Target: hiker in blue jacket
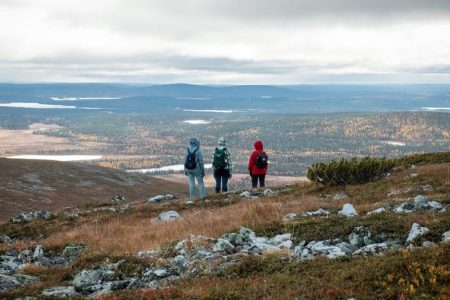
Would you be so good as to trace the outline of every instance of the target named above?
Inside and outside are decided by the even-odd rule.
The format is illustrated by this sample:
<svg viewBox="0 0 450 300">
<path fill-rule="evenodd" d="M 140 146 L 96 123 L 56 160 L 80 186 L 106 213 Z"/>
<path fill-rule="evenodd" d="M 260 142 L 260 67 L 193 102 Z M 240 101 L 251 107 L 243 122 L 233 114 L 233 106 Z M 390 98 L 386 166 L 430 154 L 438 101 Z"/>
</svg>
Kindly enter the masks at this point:
<svg viewBox="0 0 450 300">
<path fill-rule="evenodd" d="M 203 200 L 206 196 L 203 179 L 205 175 L 204 163 L 202 150 L 200 148 L 200 141 L 196 138 L 190 138 L 190 144 L 185 153 L 184 160 L 185 161 L 184 168 L 185 175 L 189 177 L 189 192 L 191 199 L 195 199 L 195 180 L 197 180 L 200 197 Z"/>
<path fill-rule="evenodd" d="M 227 187 L 228 181 L 232 176 L 232 164 L 231 155 L 226 146 L 226 141 L 224 137 L 220 137 L 218 140 L 218 143 L 213 156 L 213 162 L 212 164 L 214 172 L 214 176 L 216 183 L 215 192 L 218 193 L 223 192 L 227 192 Z"/>
</svg>

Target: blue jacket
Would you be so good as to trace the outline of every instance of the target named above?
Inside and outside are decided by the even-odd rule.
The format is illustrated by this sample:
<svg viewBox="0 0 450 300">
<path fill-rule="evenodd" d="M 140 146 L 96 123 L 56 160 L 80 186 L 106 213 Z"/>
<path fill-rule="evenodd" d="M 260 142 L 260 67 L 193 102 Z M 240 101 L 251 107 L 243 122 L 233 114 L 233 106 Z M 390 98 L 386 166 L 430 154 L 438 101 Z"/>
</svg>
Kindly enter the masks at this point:
<svg viewBox="0 0 450 300">
<path fill-rule="evenodd" d="M 190 153 L 192 153 L 197 149 L 195 153 L 196 159 L 196 165 L 195 169 L 187 169 L 184 166 L 184 170 L 186 175 L 190 174 L 195 176 L 199 176 L 204 175 L 205 170 L 204 169 L 204 163 L 202 150 L 200 148 L 200 144 L 199 140 L 195 138 L 191 138 L 189 147 L 186 149 L 184 157 L 184 161 L 185 163 L 188 156 L 188 148 Z"/>
</svg>

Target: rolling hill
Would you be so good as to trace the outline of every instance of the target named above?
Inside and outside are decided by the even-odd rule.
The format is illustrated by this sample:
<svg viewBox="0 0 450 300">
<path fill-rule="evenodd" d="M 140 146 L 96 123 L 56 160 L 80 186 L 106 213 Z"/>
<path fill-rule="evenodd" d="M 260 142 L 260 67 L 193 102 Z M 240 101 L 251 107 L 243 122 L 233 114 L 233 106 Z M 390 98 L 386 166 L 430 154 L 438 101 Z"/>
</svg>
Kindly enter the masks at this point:
<svg viewBox="0 0 450 300">
<path fill-rule="evenodd" d="M 184 195 L 186 190 L 184 185 L 140 174 L 131 174 L 112 169 L 103 168 L 87 164 L 47 161 L 25 160 L 15 160 L 0 158 L 0 204 L 2 208 L 0 212 L 0 220 L 10 217 L 17 212 L 37 210 L 55 210 L 66 207 L 73 207 L 85 204 L 108 201 L 114 196 L 119 194 L 124 196 L 130 201 L 141 201 L 156 194 L 169 192 L 177 196 Z"/>
</svg>

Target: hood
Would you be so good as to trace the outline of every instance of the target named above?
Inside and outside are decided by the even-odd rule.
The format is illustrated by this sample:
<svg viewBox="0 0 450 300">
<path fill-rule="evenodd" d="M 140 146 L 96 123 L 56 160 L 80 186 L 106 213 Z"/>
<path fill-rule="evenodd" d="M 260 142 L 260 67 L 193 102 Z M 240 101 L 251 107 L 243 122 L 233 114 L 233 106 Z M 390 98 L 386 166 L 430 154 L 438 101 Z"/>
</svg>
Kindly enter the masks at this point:
<svg viewBox="0 0 450 300">
<path fill-rule="evenodd" d="M 226 147 L 226 141 L 224 137 L 220 137 L 218 140 L 217 146 L 220 147 Z"/>
<path fill-rule="evenodd" d="M 263 143 L 259 140 L 257 140 L 254 144 L 255 151 L 256 150 L 263 150 Z"/>
<path fill-rule="evenodd" d="M 190 146 L 194 148 L 198 148 L 200 145 L 200 141 L 196 138 L 191 138 L 190 141 Z"/>
</svg>

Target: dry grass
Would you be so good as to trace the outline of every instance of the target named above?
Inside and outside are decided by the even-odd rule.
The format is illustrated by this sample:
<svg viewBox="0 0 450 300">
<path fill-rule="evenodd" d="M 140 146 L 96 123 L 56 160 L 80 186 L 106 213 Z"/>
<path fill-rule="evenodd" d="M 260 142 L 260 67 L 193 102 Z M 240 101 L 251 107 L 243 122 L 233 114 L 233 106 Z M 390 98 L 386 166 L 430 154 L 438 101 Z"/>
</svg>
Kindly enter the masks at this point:
<svg viewBox="0 0 450 300">
<path fill-rule="evenodd" d="M 257 201 L 242 201 L 228 206 L 210 209 L 204 208 L 185 210 L 181 219 L 168 223 L 153 220 L 149 217 L 138 217 L 134 214 L 116 216 L 99 224 L 85 224 L 71 230 L 53 235 L 44 241 L 44 246 L 48 248 L 56 248 L 63 244 L 74 243 L 82 243 L 88 245 L 91 251 L 107 253 L 113 255 L 123 255 L 132 254 L 142 250 L 158 247 L 171 241 L 185 239 L 191 234 L 217 237 L 228 231 L 234 230 L 242 226 L 247 226 L 251 227 L 269 222 L 281 220 L 284 215 L 290 212 L 295 212 L 329 206 L 329 203 L 312 196 L 305 196 L 301 198 L 296 198 L 292 196 L 285 196 L 283 200 L 275 197 Z"/>
</svg>

